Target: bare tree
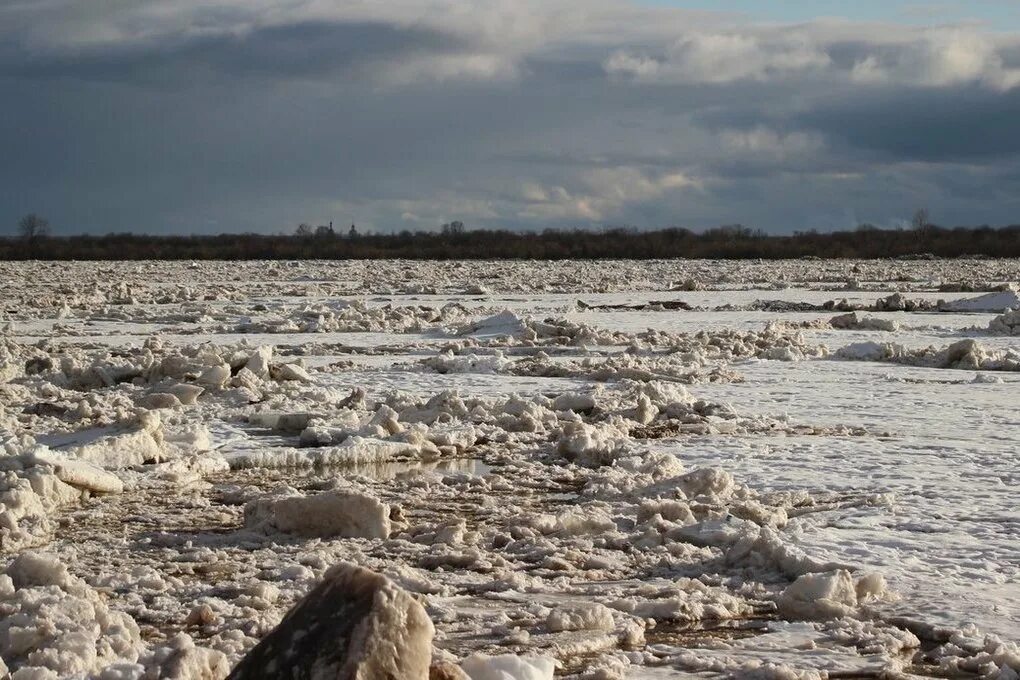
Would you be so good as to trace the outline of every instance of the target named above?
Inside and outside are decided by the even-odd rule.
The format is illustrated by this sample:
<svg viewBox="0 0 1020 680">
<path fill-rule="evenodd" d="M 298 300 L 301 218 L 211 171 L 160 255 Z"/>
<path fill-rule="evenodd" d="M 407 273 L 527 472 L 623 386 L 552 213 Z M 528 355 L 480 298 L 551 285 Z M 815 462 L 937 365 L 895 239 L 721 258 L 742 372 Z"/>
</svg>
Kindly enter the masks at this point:
<svg viewBox="0 0 1020 680">
<path fill-rule="evenodd" d="M 34 242 L 49 235 L 50 231 L 49 222 L 45 219 L 36 214 L 32 213 L 21 218 L 18 223 L 18 228 L 20 236 L 27 241 Z"/>
<path fill-rule="evenodd" d="M 313 235 L 313 229 L 310 224 L 305 223 L 301 223 L 297 228 L 294 234 L 299 237 L 309 237 Z"/>
<path fill-rule="evenodd" d="M 462 221 L 454 221 L 452 222 L 443 224 L 441 228 L 441 233 L 445 236 L 459 236 L 463 235 L 465 229 Z"/>
<path fill-rule="evenodd" d="M 921 208 L 915 212 L 911 222 L 913 228 L 917 231 L 921 232 L 926 231 L 930 224 L 929 220 L 930 216 L 927 209 Z"/>
</svg>

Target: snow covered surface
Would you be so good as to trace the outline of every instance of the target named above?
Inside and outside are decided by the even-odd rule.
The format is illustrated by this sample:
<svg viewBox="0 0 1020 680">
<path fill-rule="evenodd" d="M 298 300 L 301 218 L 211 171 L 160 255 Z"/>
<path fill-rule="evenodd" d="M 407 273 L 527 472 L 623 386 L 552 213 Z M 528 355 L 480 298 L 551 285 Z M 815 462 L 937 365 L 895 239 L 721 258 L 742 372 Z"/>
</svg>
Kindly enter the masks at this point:
<svg viewBox="0 0 1020 680">
<path fill-rule="evenodd" d="M 499 678 L 872 677 L 1014 677 L 1020 669 L 1020 511 L 1016 510 L 1020 431 L 1020 345 L 1016 309 L 1020 262 L 1008 260 L 627 262 L 0 263 L 5 299 L 0 328 L 0 666 L 16 678 L 223 678 L 306 594 L 329 593 L 339 563 L 366 566 L 409 612 L 420 604 L 435 630 L 430 654 L 435 677 Z"/>
</svg>

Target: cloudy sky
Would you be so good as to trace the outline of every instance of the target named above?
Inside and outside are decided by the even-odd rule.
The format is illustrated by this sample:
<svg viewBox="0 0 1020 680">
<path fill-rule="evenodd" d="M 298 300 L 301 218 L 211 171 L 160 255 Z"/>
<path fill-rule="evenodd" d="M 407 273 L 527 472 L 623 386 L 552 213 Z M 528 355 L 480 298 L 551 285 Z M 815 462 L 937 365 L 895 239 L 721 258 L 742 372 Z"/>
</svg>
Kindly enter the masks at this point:
<svg viewBox="0 0 1020 680">
<path fill-rule="evenodd" d="M 298 222 L 351 224 L 378 231 L 429 229 L 458 218 L 471 227 L 533 228 L 616 225 L 705 227 L 737 222 L 775 232 L 898 224 L 923 205 L 939 224 L 1020 223 L 1020 4 L 1016 0 L 921 3 L 895 0 L 817 1 L 714 0 L 220 0 L 0 0 L 0 231 L 11 232 L 19 216 L 32 210 L 49 218 L 57 233 L 132 231 L 179 233 L 292 231 Z"/>
</svg>

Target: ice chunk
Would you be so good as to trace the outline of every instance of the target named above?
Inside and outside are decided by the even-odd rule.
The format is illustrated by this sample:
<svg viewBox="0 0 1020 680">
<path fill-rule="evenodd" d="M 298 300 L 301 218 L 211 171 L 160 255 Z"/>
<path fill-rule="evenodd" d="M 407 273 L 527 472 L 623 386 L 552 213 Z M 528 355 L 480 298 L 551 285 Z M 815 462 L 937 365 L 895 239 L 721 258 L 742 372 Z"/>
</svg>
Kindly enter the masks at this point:
<svg viewBox="0 0 1020 680">
<path fill-rule="evenodd" d="M 269 377 L 270 364 L 273 353 L 273 347 L 269 345 L 261 345 L 250 356 L 243 366 L 252 373 L 260 378 L 265 379 Z"/>
<path fill-rule="evenodd" d="M 314 418 L 318 417 L 316 413 L 304 412 L 281 413 L 277 412 L 263 412 L 250 415 L 248 419 L 251 424 L 276 430 L 298 432 L 304 430 Z"/>
<path fill-rule="evenodd" d="M 463 661 L 461 667 L 472 680 L 553 680 L 555 668 L 555 660 L 551 658 L 534 656 L 530 657 L 511 655 L 487 656 L 480 654 L 474 654 Z"/>
<path fill-rule="evenodd" d="M 595 408 L 596 404 L 595 398 L 590 394 L 575 392 L 569 392 L 558 395 L 553 401 L 553 409 L 559 411 L 567 411 L 584 412 L 589 411 Z"/>
<path fill-rule="evenodd" d="M 131 467 L 145 463 L 158 461 L 162 456 L 163 433 L 160 419 L 157 413 L 150 411 L 140 417 L 137 429 L 111 434 L 101 431 L 88 431 L 79 433 L 69 445 L 61 447 L 61 452 L 67 456 L 91 463 L 103 468 L 112 469 Z"/>
<path fill-rule="evenodd" d="M 247 527 L 267 530 L 276 530 L 308 537 L 338 537 L 387 538 L 390 532 L 390 508 L 374 497 L 350 491 L 333 491 L 310 496 L 293 496 L 261 498 L 249 502 L 245 507 L 245 523 Z"/>
<path fill-rule="evenodd" d="M 49 515 L 58 507 L 75 501 L 82 495 L 79 490 L 61 481 L 47 464 L 38 464 L 31 454 L 0 458 L 0 542 L 0 550 L 12 551 L 46 543 L 55 526 Z M 3 470 L 7 465 L 14 469 Z"/>
<path fill-rule="evenodd" d="M 628 434 L 608 423 L 593 425 L 582 422 L 568 422 L 563 425 L 557 444 L 558 450 L 563 457 L 582 466 L 593 467 L 610 464 L 615 460 L 626 453 L 629 439 Z"/>
<path fill-rule="evenodd" d="M 97 592 L 80 579 L 69 574 L 65 566 L 54 555 L 26 552 L 16 558 L 0 578 L 0 655 L 15 677 L 91 677 L 113 663 L 135 663 L 141 649 L 138 626 L 129 615 L 109 609 Z"/>
<path fill-rule="evenodd" d="M 534 339 L 535 333 L 528 326 L 526 321 L 510 310 L 504 310 L 498 314 L 481 320 L 467 326 L 460 331 L 460 335 L 471 335 L 479 337 L 506 337 Z"/>
<path fill-rule="evenodd" d="M 477 432 L 474 427 L 470 425 L 464 426 L 442 426 L 430 428 L 426 436 L 428 440 L 437 446 L 451 447 L 455 449 L 459 452 L 462 452 L 475 444 L 478 438 Z"/>
<path fill-rule="evenodd" d="M 319 465 L 352 465 L 383 462 L 402 457 L 418 457 L 421 453 L 421 446 L 415 443 L 385 440 L 352 436 L 339 445 L 320 448 L 288 448 L 272 449 L 260 448 L 256 450 L 235 452 L 225 455 L 232 469 L 263 467 L 269 468 L 308 467 Z"/>
<path fill-rule="evenodd" d="M 829 324 L 835 329 L 860 330 L 896 331 L 899 327 L 898 323 L 892 319 L 884 319 L 873 317 L 861 317 L 855 312 L 851 312 L 846 314 L 833 317 L 829 320 Z"/>
<path fill-rule="evenodd" d="M 84 489 L 97 493 L 119 493 L 123 491 L 123 482 L 114 475 L 102 469 L 83 461 L 51 458 L 45 460 L 53 465 L 55 475 L 63 482 L 77 488 Z"/>
<path fill-rule="evenodd" d="M 204 388 L 196 385 L 185 383 L 178 383 L 165 388 L 162 390 L 177 397 L 181 404 L 186 405 L 195 405 L 199 396 L 204 392 Z"/>
<path fill-rule="evenodd" d="M 561 606 L 551 611 L 546 620 L 546 627 L 553 632 L 589 630 L 594 631 L 610 631 L 614 629 L 614 620 L 611 611 L 604 605 L 597 603 L 585 603 L 577 605 Z"/>
<path fill-rule="evenodd" d="M 220 651 L 197 646 L 187 633 L 179 633 L 169 640 L 167 645 L 156 648 L 152 653 L 143 659 L 150 670 L 145 677 L 175 678 L 179 680 L 218 680 L 225 677 L 230 669 L 226 655 Z M 124 676 L 112 676 L 108 671 L 102 679 Z"/>
<path fill-rule="evenodd" d="M 145 396 L 141 401 L 142 405 L 149 409 L 174 409 L 181 408 L 182 404 L 178 398 L 172 394 L 164 392 L 156 392 Z"/>
<path fill-rule="evenodd" d="M 988 293 L 980 296 L 943 303 L 938 307 L 943 311 L 962 312 L 994 312 L 1001 313 L 1015 309 L 1020 309 L 1020 297 L 1016 289 L 1010 288 L 1004 291 Z"/>
<path fill-rule="evenodd" d="M 212 366 L 206 369 L 198 376 L 197 381 L 201 384 L 215 389 L 222 388 L 227 381 L 231 378 L 231 371 L 230 366 L 224 363 L 220 365 Z"/>
<path fill-rule="evenodd" d="M 375 678 L 399 678 L 409 680 L 426 680 L 429 676 L 434 628 L 423 607 L 408 594 L 387 578 L 363 568 L 344 563 L 330 569 L 322 581 L 291 610 L 279 625 L 242 659 L 229 675 L 230 680 L 250 680 L 284 676 L 294 678 L 327 678 L 338 680 L 353 680 Z"/>
<path fill-rule="evenodd" d="M 800 576 L 782 592 L 777 601 L 781 613 L 786 617 L 798 619 L 817 619 L 821 620 L 844 617 L 850 614 L 856 609 L 858 601 L 856 587 L 848 571 L 842 569 L 823 573 L 809 573 Z"/>
<path fill-rule="evenodd" d="M 305 369 L 301 365 L 294 363 L 281 364 L 273 365 L 270 372 L 273 378 L 278 381 L 289 381 L 312 382 L 312 378 Z"/>
<path fill-rule="evenodd" d="M 990 321 L 988 327 L 989 332 L 997 335 L 1014 336 L 1020 335 L 1020 309 L 1001 314 Z"/>
</svg>

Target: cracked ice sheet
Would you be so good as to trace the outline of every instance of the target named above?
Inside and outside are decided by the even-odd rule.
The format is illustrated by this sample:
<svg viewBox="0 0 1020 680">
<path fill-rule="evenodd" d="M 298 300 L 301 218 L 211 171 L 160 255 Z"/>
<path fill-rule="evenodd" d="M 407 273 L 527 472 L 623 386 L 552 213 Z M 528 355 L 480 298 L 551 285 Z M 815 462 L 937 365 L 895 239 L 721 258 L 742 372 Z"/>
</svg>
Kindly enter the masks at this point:
<svg viewBox="0 0 1020 680">
<path fill-rule="evenodd" d="M 854 362 L 757 362 L 739 366 L 748 380 L 741 384 L 697 385 L 698 396 L 729 401 L 740 411 L 787 415 L 796 422 L 858 425 L 890 436 L 688 440 L 656 445 L 674 451 L 688 465 L 716 464 L 742 470 L 747 484 L 763 489 L 814 489 L 849 494 L 893 492 L 893 506 L 850 508 L 800 517 L 789 530 L 809 553 L 823 558 L 880 569 L 905 599 L 890 607 L 918 619 L 939 622 L 956 627 L 965 622 L 976 622 L 980 628 L 1012 640 L 1020 626 L 1020 519 L 1015 490 L 1020 482 L 1020 454 L 1015 439 L 1020 413 L 1015 407 L 1020 379 L 1009 374 L 1002 384 L 903 383 L 894 378 L 938 380 L 972 377 L 974 372 L 935 370 Z"/>
</svg>

